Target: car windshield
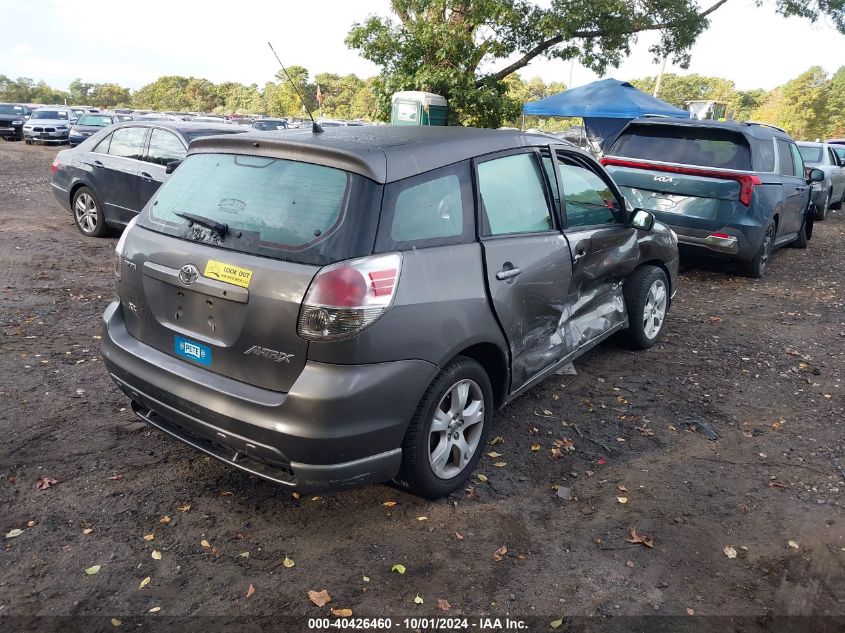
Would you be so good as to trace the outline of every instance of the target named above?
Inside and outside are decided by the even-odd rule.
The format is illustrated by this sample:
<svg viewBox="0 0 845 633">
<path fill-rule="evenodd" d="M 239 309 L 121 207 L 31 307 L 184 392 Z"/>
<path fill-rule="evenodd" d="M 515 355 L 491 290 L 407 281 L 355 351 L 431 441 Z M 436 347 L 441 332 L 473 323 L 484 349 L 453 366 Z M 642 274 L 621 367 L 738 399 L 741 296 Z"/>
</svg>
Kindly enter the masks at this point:
<svg viewBox="0 0 845 633">
<path fill-rule="evenodd" d="M 31 119 L 60 120 L 68 120 L 68 114 L 66 111 L 46 110 L 41 110 L 33 113 Z"/>
<path fill-rule="evenodd" d="M 24 115 L 23 107 L 11 105 L 6 104 L 0 104 L 0 114 L 17 115 Z"/>
<path fill-rule="evenodd" d="M 618 156 L 664 162 L 734 170 L 752 170 L 751 153 L 748 142 L 742 134 L 729 130 L 713 127 L 699 127 L 683 125 L 665 125 L 633 124 L 626 129 L 613 145 L 608 153 Z"/>
<path fill-rule="evenodd" d="M 196 154 L 188 157 L 160 189 L 139 222 L 141 226 L 176 237 L 204 242 L 211 245 L 238 251 L 318 265 L 369 254 L 374 242 L 382 188 L 364 177 L 334 168 L 282 159 L 226 154 Z M 193 214 L 229 226 L 224 237 L 197 227 L 190 228 L 180 213 Z"/>
<path fill-rule="evenodd" d="M 798 145 L 799 151 L 805 163 L 820 163 L 822 159 L 822 146 L 802 145 Z"/>
<path fill-rule="evenodd" d="M 112 117 L 108 115 L 84 115 L 77 120 L 77 125 L 90 126 L 105 127 L 111 125 L 112 121 Z"/>
</svg>

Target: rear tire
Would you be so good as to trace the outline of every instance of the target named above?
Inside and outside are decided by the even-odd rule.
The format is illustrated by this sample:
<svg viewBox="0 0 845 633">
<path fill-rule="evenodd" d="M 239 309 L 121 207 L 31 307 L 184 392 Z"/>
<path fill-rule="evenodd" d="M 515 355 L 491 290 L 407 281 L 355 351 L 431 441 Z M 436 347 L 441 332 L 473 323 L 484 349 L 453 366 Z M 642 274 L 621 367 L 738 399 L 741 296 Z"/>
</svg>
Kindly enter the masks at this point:
<svg viewBox="0 0 845 633">
<path fill-rule="evenodd" d="M 802 249 L 806 249 L 812 234 L 813 224 L 814 221 L 811 217 L 807 216 L 799 231 L 797 239 L 790 245 L 795 248 Z"/>
<path fill-rule="evenodd" d="M 111 232 L 105 221 L 102 209 L 102 205 L 98 197 L 89 187 L 82 186 L 74 194 L 71 206 L 73 217 L 78 230 L 87 237 L 102 237 L 107 235 Z"/>
<path fill-rule="evenodd" d="M 459 356 L 449 363 L 434 379 L 424 394 L 412 419 L 402 445 L 402 464 L 396 481 L 399 485 L 420 496 L 433 499 L 445 496 L 461 488 L 466 483 L 480 459 L 490 433 L 494 403 L 491 383 L 485 369 L 475 359 Z"/>
<path fill-rule="evenodd" d="M 746 263 L 745 270 L 747 276 L 757 279 L 762 278 L 765 274 L 774 249 L 774 245 L 776 234 L 776 225 L 774 220 L 770 220 L 765 232 L 764 237 L 756 254 L 750 261 Z"/>
<path fill-rule="evenodd" d="M 647 265 L 638 269 L 625 281 L 624 294 L 629 323 L 629 327 L 624 335 L 629 348 L 643 350 L 651 347 L 662 337 L 666 318 L 668 314 L 670 295 L 668 279 L 664 271 L 656 266 Z"/>
</svg>

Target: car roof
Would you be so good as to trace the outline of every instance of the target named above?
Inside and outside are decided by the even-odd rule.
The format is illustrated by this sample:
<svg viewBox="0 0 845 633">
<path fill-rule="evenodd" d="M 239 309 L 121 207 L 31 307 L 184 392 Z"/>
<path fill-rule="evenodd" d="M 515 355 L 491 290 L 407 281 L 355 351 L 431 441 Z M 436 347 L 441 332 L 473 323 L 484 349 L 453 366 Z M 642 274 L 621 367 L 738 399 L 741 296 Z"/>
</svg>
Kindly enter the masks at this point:
<svg viewBox="0 0 845 633">
<path fill-rule="evenodd" d="M 511 131 L 458 127 L 424 126 L 341 126 L 328 128 L 321 133 L 313 133 L 309 128 L 275 132 L 249 133 L 196 139 L 190 144 L 189 153 L 228 153 L 254 155 L 316 163 L 358 173 L 380 183 L 388 183 L 489 153 L 515 148 L 547 145 L 560 142 L 549 136 Z"/>
<path fill-rule="evenodd" d="M 109 128 L 111 130 L 124 127 L 155 127 L 167 129 L 174 131 L 183 135 L 192 135 L 198 133 L 207 132 L 210 136 L 216 132 L 231 133 L 234 126 L 229 124 L 199 123 L 177 120 L 153 120 L 135 119 L 128 121 L 122 122 Z"/>
<path fill-rule="evenodd" d="M 823 147 L 827 145 L 827 142 L 804 141 L 796 141 L 796 145 L 807 147 Z"/>
<path fill-rule="evenodd" d="M 789 139 L 789 135 L 778 128 L 764 123 L 754 122 L 721 121 L 711 120 L 685 119 L 669 117 L 660 117 L 658 118 L 640 118 L 630 121 L 627 127 L 636 124 L 663 125 L 709 128 L 717 128 L 729 130 L 763 140 L 769 140 L 774 137 Z"/>
</svg>

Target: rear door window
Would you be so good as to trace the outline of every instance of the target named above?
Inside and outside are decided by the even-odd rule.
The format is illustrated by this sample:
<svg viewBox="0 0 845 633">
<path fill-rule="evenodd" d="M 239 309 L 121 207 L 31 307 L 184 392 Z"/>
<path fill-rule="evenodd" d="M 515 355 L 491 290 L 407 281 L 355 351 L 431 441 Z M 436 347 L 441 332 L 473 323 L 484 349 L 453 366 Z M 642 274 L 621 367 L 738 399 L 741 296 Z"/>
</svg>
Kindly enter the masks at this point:
<svg viewBox="0 0 845 633">
<path fill-rule="evenodd" d="M 777 138 L 776 143 L 778 158 L 778 174 L 785 176 L 791 176 L 795 175 L 793 171 L 793 161 L 789 144 L 785 139 Z"/>
<path fill-rule="evenodd" d="M 111 155 L 139 160 L 142 158 L 147 129 L 142 127 L 127 127 L 116 130 L 112 133 L 112 137 L 108 152 Z"/>
<path fill-rule="evenodd" d="M 534 153 L 520 153 L 480 163 L 477 168 L 479 192 L 482 204 L 485 235 L 494 235 L 541 232 L 550 230 L 553 226 L 546 195 L 543 171 Z"/>
<path fill-rule="evenodd" d="M 186 150 L 180 139 L 174 133 L 164 130 L 154 128 L 151 133 L 149 145 L 145 161 L 160 165 L 166 165 L 170 162 L 184 159 L 186 155 Z"/>
<path fill-rule="evenodd" d="M 775 148 L 772 138 L 767 139 L 760 139 L 756 141 L 754 156 L 753 155 L 754 170 L 758 172 L 766 172 L 770 173 L 775 171 Z"/>
<path fill-rule="evenodd" d="M 803 177 L 805 171 L 805 167 L 804 160 L 797 146 L 793 143 L 788 143 L 791 151 L 793 163 L 793 171 L 794 175 L 798 176 Z"/>
<path fill-rule="evenodd" d="M 628 127 L 614 144 L 608 153 L 613 155 L 655 161 L 723 169 L 742 170 L 748 171 L 752 169 L 750 146 L 744 135 L 735 131 L 717 127 L 679 125 L 635 124 Z"/>
<path fill-rule="evenodd" d="M 224 154 L 196 154 L 188 157 L 158 191 L 149 207 L 149 215 L 138 220 L 141 225 L 166 234 L 238 251 L 320 265 L 372 253 L 382 188 L 362 176 L 330 167 L 275 158 Z M 224 238 L 195 225 L 192 229 L 178 213 L 191 213 L 228 225 L 229 229 Z"/>
<path fill-rule="evenodd" d="M 463 162 L 389 184 L 386 188 L 378 240 L 380 250 L 401 250 L 429 246 L 437 246 L 474 240 L 474 229 L 470 162 Z"/>
</svg>

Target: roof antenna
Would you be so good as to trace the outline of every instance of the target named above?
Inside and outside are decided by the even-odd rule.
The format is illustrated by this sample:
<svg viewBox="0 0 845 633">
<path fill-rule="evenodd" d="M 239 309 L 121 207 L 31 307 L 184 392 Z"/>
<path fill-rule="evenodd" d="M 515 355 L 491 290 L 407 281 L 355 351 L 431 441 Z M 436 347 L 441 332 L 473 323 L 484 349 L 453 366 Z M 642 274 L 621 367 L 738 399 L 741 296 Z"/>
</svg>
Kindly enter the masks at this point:
<svg viewBox="0 0 845 633">
<path fill-rule="evenodd" d="M 269 40 L 268 45 L 279 63 L 286 77 L 293 87 L 302 104 L 309 116 L 312 122 L 312 133 L 322 133 L 324 130 L 315 120 L 311 112 L 299 91 L 295 83 L 291 78 Z"/>
</svg>

